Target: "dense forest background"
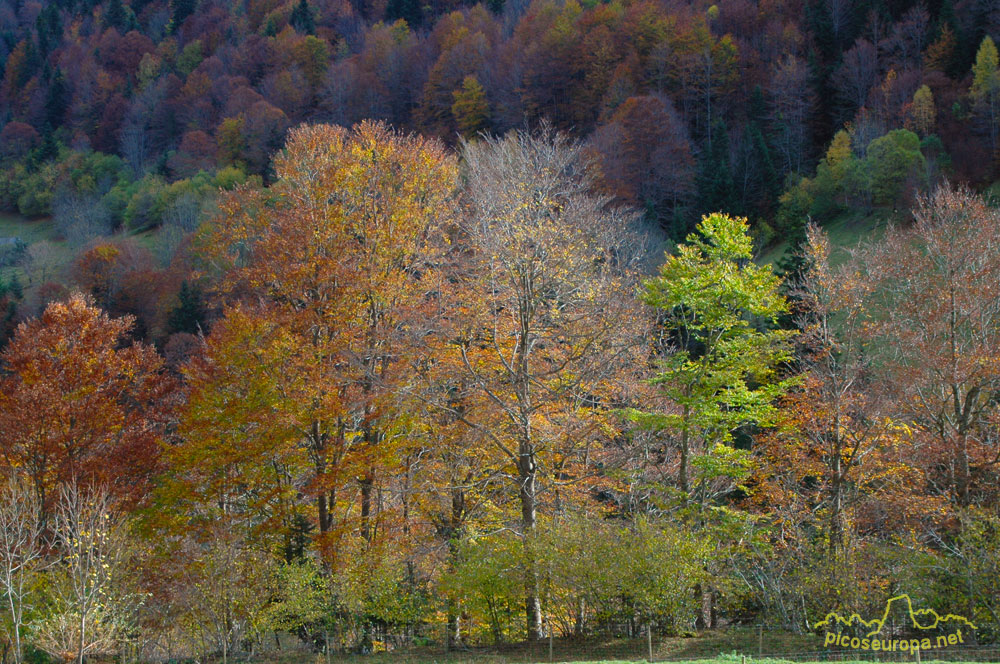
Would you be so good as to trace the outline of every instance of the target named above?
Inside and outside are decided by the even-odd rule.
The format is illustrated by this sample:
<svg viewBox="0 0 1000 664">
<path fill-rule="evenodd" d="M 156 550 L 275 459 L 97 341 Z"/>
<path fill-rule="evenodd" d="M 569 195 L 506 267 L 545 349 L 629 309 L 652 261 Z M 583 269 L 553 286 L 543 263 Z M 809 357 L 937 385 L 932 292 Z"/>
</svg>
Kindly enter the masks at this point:
<svg viewBox="0 0 1000 664">
<path fill-rule="evenodd" d="M 749 216 L 766 244 L 793 222 L 777 216 L 781 195 L 797 177 L 811 175 L 837 131 L 847 128 L 854 156 L 864 159 L 871 141 L 904 127 L 918 136 L 918 144 L 893 143 L 907 175 L 921 182 L 944 171 L 958 180 L 990 184 L 997 138 L 995 52 L 976 54 L 985 37 L 1000 36 L 998 11 L 986 2 L 720 2 L 528 3 L 521 0 L 489 4 L 305 2 L 116 1 L 108 2 L 5 2 L 0 8 L 3 142 L 7 175 L 0 204 L 30 216 L 52 214 L 67 197 L 97 197 L 109 224 L 137 229 L 160 225 L 186 187 L 168 185 L 197 178 L 198 172 L 237 169 L 226 181 L 252 176 L 272 179 L 270 159 L 290 127 L 305 121 L 351 125 L 363 119 L 378 119 L 453 143 L 456 137 L 536 125 L 542 118 L 586 141 L 602 168 L 602 188 L 620 200 L 641 208 L 676 240 L 684 237 L 702 213 L 718 210 Z M 898 191 L 878 191 L 874 203 L 892 207 Z M 100 154 L 118 157 L 96 164 Z"/>
<path fill-rule="evenodd" d="M 32 240 L 10 229 L 1 261 L 34 266 L 16 274 L 15 290 L 28 289 L 33 313 L 68 280 L 64 273 L 86 243 L 120 229 L 130 232 L 154 260 L 134 271 L 158 270 L 169 264 L 182 239 L 209 214 L 216 191 L 256 178 L 268 184 L 274 176 L 271 160 L 289 128 L 305 121 L 351 125 L 363 119 L 376 119 L 454 144 L 458 137 L 537 126 L 542 120 L 583 140 L 601 172 L 597 186 L 620 203 L 636 207 L 673 242 L 684 238 L 703 213 L 720 210 L 749 217 L 757 243 L 775 260 L 802 241 L 805 217 L 826 223 L 847 211 L 878 223 L 909 206 L 914 192 L 945 177 L 986 188 L 994 178 L 1000 84 L 992 36 L 1000 36 L 998 12 L 986 2 L 749 2 L 501 3 L 470 5 L 394 0 L 388 3 L 151 1 L 7 2 L 0 6 L 0 123 L 0 206 L 28 217 L 52 217 L 55 229 Z M 161 339 L 168 330 L 147 311 L 158 307 L 121 294 L 112 309 L 137 315 L 144 333 Z M 179 279 L 158 275 L 153 290 L 158 298 L 177 298 Z"/>
<path fill-rule="evenodd" d="M 1000 634 L 1000 433 L 1000 217 L 994 199 L 1000 119 L 1000 7 L 985 1 L 724 0 L 720 2 L 497 0 L 486 5 L 404 0 L 0 1 L 0 466 L 0 586 L 4 660 L 120 655 L 125 660 L 247 655 L 294 636 L 302 648 L 371 650 L 403 645 L 457 646 L 592 635 L 684 634 L 738 623 L 806 633 L 831 609 L 876 615 L 889 597 L 905 591 L 918 606 L 969 616 L 980 642 Z"/>
</svg>

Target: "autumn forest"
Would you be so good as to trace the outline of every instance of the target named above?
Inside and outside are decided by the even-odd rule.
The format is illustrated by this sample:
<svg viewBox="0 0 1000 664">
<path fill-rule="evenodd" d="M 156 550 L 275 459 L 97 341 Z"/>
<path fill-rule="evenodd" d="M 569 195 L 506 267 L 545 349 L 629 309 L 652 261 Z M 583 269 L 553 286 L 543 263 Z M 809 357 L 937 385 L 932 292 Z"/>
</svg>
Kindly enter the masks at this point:
<svg viewBox="0 0 1000 664">
<path fill-rule="evenodd" d="M 423 648 L 439 652 L 545 641 L 699 635 L 742 625 L 803 636 L 831 611 L 877 616 L 889 598 L 905 592 L 920 607 L 967 616 L 979 644 L 1000 639 L 1000 60 L 1000 5 L 990 0 L 380 0 L 0 0 L 0 663 L 223 661 L 294 651 L 302 658 Z"/>
</svg>

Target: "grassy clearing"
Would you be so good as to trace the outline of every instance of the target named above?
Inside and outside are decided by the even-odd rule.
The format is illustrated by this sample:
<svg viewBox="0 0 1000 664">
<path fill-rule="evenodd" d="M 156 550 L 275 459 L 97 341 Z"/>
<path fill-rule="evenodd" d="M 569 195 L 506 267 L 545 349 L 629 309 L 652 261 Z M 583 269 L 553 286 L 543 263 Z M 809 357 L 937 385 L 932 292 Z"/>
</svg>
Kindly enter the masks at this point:
<svg viewBox="0 0 1000 664">
<path fill-rule="evenodd" d="M 26 290 L 30 290 L 48 281 L 58 280 L 62 275 L 73 254 L 71 249 L 58 235 L 52 218 L 28 219 L 16 214 L 0 213 L 0 238 L 16 237 L 29 245 L 29 252 L 32 246 L 45 242 L 44 251 L 36 248 L 35 259 L 26 270 L 22 265 L 8 266 L 0 269 L 0 278 L 9 279 L 16 275 Z"/>
<path fill-rule="evenodd" d="M 44 240 L 53 240 L 56 234 L 53 220 L 49 218 L 30 220 L 19 215 L 0 212 L 0 237 L 18 237 L 29 244 Z"/>
<path fill-rule="evenodd" d="M 845 213 L 820 226 L 827 232 L 834 250 L 831 259 L 835 265 L 843 262 L 848 258 L 847 250 L 856 246 L 863 240 L 880 238 L 890 221 L 900 222 L 902 218 L 898 213 L 878 209 L 871 216 L 857 213 Z M 790 245 L 785 239 L 777 243 L 763 249 L 758 259 L 760 263 L 769 263 L 773 265 L 782 259 L 791 249 Z"/>
<path fill-rule="evenodd" d="M 76 254 L 77 248 L 70 245 L 60 237 L 52 218 L 29 219 L 19 215 L 0 212 L 0 238 L 16 237 L 28 244 L 30 252 L 32 246 L 45 242 L 44 250 L 35 249 L 33 259 L 26 270 L 22 265 L 0 268 L 0 278 L 8 279 L 16 274 L 28 292 L 45 283 L 51 281 L 66 283 L 68 269 Z M 133 237 L 138 245 L 150 251 L 154 251 L 158 242 L 159 229 L 141 231 L 137 233 L 125 232 L 125 235 Z M 121 232 L 114 237 L 123 237 Z"/>
<path fill-rule="evenodd" d="M 841 651 L 827 651 L 819 635 L 766 631 L 762 634 L 753 628 L 727 628 L 704 633 L 688 638 L 653 638 L 653 661 L 675 664 L 865 664 L 876 662 L 908 664 L 916 661 L 908 652 L 889 653 L 865 652 L 857 656 Z M 333 655 L 328 664 L 540 664 L 547 662 L 567 664 L 610 664 L 648 662 L 648 644 L 645 638 L 625 639 L 608 638 L 556 639 L 551 660 L 548 641 L 541 641 L 530 646 L 524 643 L 449 653 L 433 646 L 362 655 Z M 973 664 L 997 660 L 998 650 L 946 652 L 922 660 L 921 664 Z M 289 649 L 279 653 L 266 653 L 256 660 L 261 664 L 327 664 L 326 656 L 301 650 Z M 789 653 L 760 656 L 759 653 Z"/>
</svg>

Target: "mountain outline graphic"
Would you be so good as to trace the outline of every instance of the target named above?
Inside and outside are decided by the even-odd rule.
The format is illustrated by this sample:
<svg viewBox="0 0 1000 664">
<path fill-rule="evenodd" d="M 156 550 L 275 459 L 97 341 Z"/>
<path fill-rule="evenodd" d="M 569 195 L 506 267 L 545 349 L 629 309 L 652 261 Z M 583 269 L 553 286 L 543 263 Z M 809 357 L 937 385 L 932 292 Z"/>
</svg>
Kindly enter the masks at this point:
<svg viewBox="0 0 1000 664">
<path fill-rule="evenodd" d="M 898 600 L 905 600 L 909 617 L 915 629 L 928 630 L 937 628 L 941 623 L 953 622 L 959 622 L 966 625 L 972 629 L 977 629 L 973 623 L 963 616 L 952 614 L 942 616 L 933 609 L 922 609 L 914 610 L 911 599 L 908 594 L 903 594 L 890 598 L 887 602 L 882 617 L 866 621 L 858 613 L 852 613 L 846 620 L 836 612 L 830 611 L 821 622 L 815 623 L 816 628 L 828 625 L 832 622 L 849 627 L 859 624 L 870 630 L 865 636 L 870 637 L 880 633 L 883 628 L 891 610 L 892 604 Z M 917 616 L 933 616 L 933 623 L 929 625 L 921 625 Z"/>
</svg>

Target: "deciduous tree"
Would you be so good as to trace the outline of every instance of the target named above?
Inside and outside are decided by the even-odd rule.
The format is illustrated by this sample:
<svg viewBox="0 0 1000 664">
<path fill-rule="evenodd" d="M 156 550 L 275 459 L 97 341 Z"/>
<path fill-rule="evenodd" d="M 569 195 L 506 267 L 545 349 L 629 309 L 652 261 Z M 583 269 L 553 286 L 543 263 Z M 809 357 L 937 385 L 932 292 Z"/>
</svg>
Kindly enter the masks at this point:
<svg viewBox="0 0 1000 664">
<path fill-rule="evenodd" d="M 596 450 L 609 434 L 608 408 L 616 401 L 618 373 L 634 348 L 643 329 L 627 295 L 643 248 L 633 213 L 608 207 L 606 200 L 589 193 L 593 179 L 582 159 L 580 146 L 560 135 L 517 132 L 502 138 L 462 144 L 469 181 L 468 195 L 469 213 L 462 227 L 474 265 L 461 286 L 467 295 L 464 327 L 454 341 L 470 387 L 485 397 L 485 412 L 463 414 L 463 421 L 476 425 L 505 465 L 521 511 L 517 525 L 524 542 L 527 633 L 531 640 L 540 637 L 542 626 L 537 569 L 530 549 L 540 507 L 557 502 L 589 474 L 588 451 Z"/>
<path fill-rule="evenodd" d="M 674 255 L 669 255 L 658 276 L 645 281 L 642 301 L 658 310 L 668 350 L 653 381 L 677 407 L 664 412 L 632 411 L 629 416 L 643 427 L 668 433 L 676 441 L 679 457 L 677 485 L 686 500 L 694 500 L 703 505 L 747 475 L 747 453 L 732 446 L 733 431 L 747 424 L 765 425 L 775 420 L 775 401 L 791 384 L 777 373 L 781 364 L 790 358 L 789 331 L 768 329 L 789 307 L 779 290 L 780 280 L 767 265 L 761 267 L 752 262 L 752 242 L 746 220 L 720 214 L 707 215 Z"/>
<path fill-rule="evenodd" d="M 137 343 L 125 345 L 133 318 L 110 318 L 77 293 L 65 301 L 50 304 L 40 318 L 21 324 L 2 356 L 7 373 L 0 384 L 0 453 L 7 468 L 19 468 L 28 474 L 40 505 L 51 515 L 60 486 L 76 481 L 83 485 L 106 484 L 116 495 L 137 502 L 145 497 L 159 465 L 159 453 L 171 415 L 172 383 L 162 372 L 162 361 L 153 348 Z"/>
<path fill-rule="evenodd" d="M 425 307 L 432 306 L 439 289 L 435 257 L 444 245 L 444 230 L 450 218 L 456 173 L 455 160 L 436 142 L 399 134 L 378 123 L 362 123 L 351 130 L 325 125 L 297 128 L 274 165 L 279 179 L 269 190 L 239 190 L 222 200 L 220 216 L 207 231 L 204 256 L 224 270 L 224 286 L 229 297 L 250 294 L 264 303 L 257 313 L 296 340 L 295 351 L 281 377 L 288 406 L 281 415 L 297 432 L 300 453 L 313 469 L 303 480 L 306 493 L 315 498 L 317 526 L 332 556 L 336 539 L 355 531 L 369 544 L 379 533 L 379 483 L 392 477 L 389 468 L 407 434 L 405 412 L 397 408 L 401 388 L 407 379 L 405 359 L 421 344 Z M 356 514 L 350 521 L 335 518 L 335 509 Z M 359 510 L 347 509 L 357 495 Z"/>
</svg>

